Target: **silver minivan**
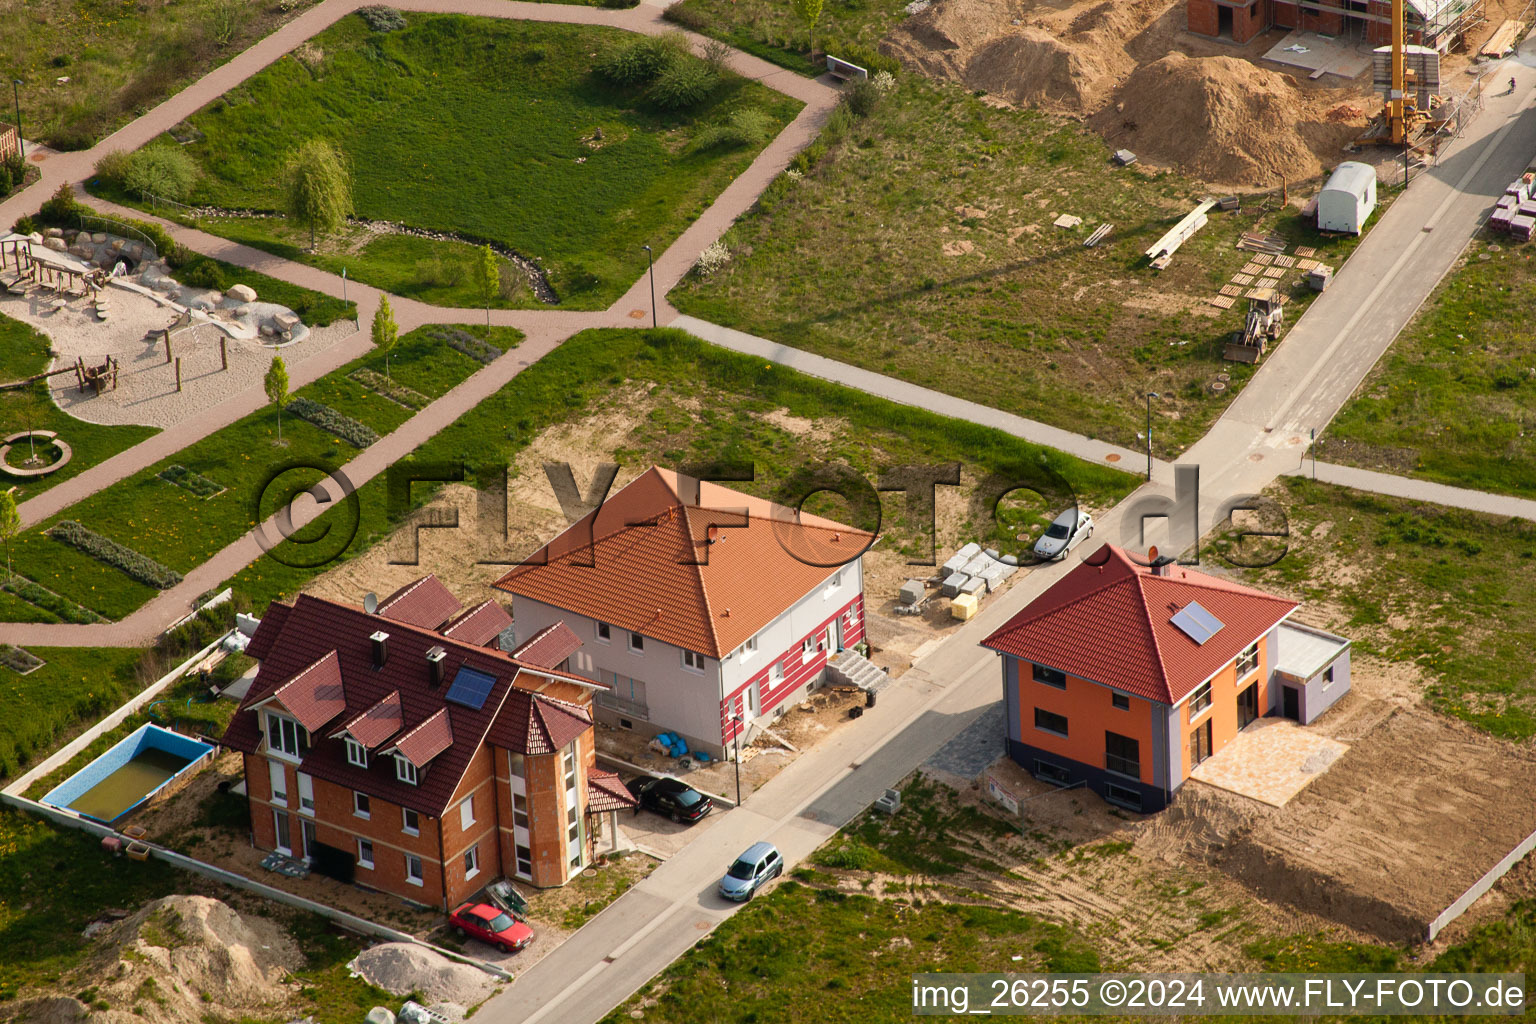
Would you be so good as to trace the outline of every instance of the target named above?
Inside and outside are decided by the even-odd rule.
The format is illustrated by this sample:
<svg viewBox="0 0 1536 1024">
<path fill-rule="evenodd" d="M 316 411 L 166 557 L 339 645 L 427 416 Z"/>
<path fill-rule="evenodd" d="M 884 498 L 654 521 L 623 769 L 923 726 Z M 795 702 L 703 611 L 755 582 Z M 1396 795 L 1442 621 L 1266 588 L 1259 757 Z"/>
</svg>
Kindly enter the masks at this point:
<svg viewBox="0 0 1536 1024">
<path fill-rule="evenodd" d="M 776 847 L 766 842 L 757 842 L 742 853 L 730 867 L 720 881 L 718 887 L 721 897 L 737 902 L 749 900 L 759 888 L 783 872 L 783 859 Z"/>
</svg>

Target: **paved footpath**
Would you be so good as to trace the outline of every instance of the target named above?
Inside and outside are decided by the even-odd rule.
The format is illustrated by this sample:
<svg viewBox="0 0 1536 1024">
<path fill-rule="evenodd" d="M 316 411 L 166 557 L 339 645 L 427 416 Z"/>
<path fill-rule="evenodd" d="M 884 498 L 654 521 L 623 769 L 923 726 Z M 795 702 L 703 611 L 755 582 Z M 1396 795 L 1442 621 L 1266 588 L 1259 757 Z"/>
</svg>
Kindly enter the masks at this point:
<svg viewBox="0 0 1536 1024">
<path fill-rule="evenodd" d="M 1451 486 L 1430 481 L 1343 465 L 1308 460 L 1286 471 L 1287 475 L 1313 477 L 1320 481 L 1378 494 L 1428 502 L 1438 505 L 1465 509 L 1488 514 L 1536 521 L 1536 500 Z"/>
</svg>

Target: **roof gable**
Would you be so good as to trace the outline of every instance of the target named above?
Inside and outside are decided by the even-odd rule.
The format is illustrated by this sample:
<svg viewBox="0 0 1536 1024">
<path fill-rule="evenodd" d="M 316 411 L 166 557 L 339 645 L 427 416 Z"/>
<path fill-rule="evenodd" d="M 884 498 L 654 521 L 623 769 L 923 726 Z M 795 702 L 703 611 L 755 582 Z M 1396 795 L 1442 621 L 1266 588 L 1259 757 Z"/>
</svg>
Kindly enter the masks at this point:
<svg viewBox="0 0 1536 1024">
<path fill-rule="evenodd" d="M 557 668 L 582 646 L 582 640 L 562 621 L 553 624 L 536 634 L 512 653 L 517 659 L 528 664 L 548 669 Z"/>
<path fill-rule="evenodd" d="M 339 661 L 334 650 L 330 651 L 273 690 L 264 703 L 278 703 L 310 733 L 317 732 L 345 710 L 346 704 Z"/>
<path fill-rule="evenodd" d="M 404 723 L 404 713 L 399 691 L 394 690 L 373 705 L 346 722 L 332 737 L 336 738 L 345 733 L 367 749 L 375 749 L 399 732 Z"/>
<path fill-rule="evenodd" d="M 463 613 L 441 628 L 442 636 L 476 646 L 487 646 L 499 636 L 514 620 L 497 601 L 487 600 Z"/>
<path fill-rule="evenodd" d="M 376 614 L 389 620 L 428 629 L 437 629 L 460 611 L 461 604 L 434 574 L 429 574 L 402 587 L 378 605 Z"/>
<path fill-rule="evenodd" d="M 713 484 L 652 467 L 494 584 L 497 588 L 687 649 L 719 658 L 740 646 L 847 563 L 859 558 L 873 535 Z"/>
<path fill-rule="evenodd" d="M 1117 547 L 1105 544 L 983 641 L 983 646 L 1162 703 L 1175 705 L 1296 609 L 1297 603 L 1184 567 L 1170 566 L 1167 576 L 1154 573 Z M 1172 620 L 1195 601 L 1223 624 L 1202 644 Z"/>
<path fill-rule="evenodd" d="M 424 767 L 434 758 L 453 745 L 453 734 L 447 706 L 443 707 L 401 736 L 391 747 L 384 750 L 385 754 L 393 753 L 403 757 L 418 768 Z"/>
</svg>

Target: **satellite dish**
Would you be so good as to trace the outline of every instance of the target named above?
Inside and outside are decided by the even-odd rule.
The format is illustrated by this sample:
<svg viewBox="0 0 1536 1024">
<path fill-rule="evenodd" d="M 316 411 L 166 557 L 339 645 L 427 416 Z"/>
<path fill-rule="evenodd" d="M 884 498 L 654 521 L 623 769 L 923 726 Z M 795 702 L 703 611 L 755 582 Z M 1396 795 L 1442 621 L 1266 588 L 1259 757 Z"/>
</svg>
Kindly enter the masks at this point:
<svg viewBox="0 0 1536 1024">
<path fill-rule="evenodd" d="M 378 598 L 375 593 L 369 592 L 364 596 L 363 605 L 366 613 L 371 615 L 376 612 L 378 605 Z"/>
</svg>

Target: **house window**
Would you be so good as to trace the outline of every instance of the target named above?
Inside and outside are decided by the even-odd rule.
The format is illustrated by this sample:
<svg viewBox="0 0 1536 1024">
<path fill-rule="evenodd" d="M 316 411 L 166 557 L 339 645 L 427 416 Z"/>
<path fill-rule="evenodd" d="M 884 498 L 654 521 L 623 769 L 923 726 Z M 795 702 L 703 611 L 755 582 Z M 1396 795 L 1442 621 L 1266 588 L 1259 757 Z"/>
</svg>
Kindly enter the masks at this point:
<svg viewBox="0 0 1536 1024">
<path fill-rule="evenodd" d="M 782 663 L 775 663 L 770 669 L 769 676 L 770 688 L 774 688 L 783 682 L 784 678 L 784 669 Z"/>
<path fill-rule="evenodd" d="M 1112 693 L 1112 705 L 1115 709 L 1122 710 L 1129 710 L 1130 706 L 1130 699 L 1128 695 L 1116 693 Z"/>
<path fill-rule="evenodd" d="M 1323 685 L 1322 689 L 1326 690 L 1334 681 L 1335 666 L 1331 665 L 1323 672 Z"/>
<path fill-rule="evenodd" d="M 599 642 L 608 643 L 611 641 L 611 629 L 610 624 L 599 622 L 595 624 L 596 637 Z"/>
<path fill-rule="evenodd" d="M 513 794 L 513 818 L 515 827 L 525 829 L 529 826 L 527 799 L 523 794 Z"/>
<path fill-rule="evenodd" d="M 345 737 L 346 759 L 349 764 L 365 769 L 368 767 L 367 750 L 362 744 L 350 737 Z"/>
<path fill-rule="evenodd" d="M 286 806 L 287 802 L 286 775 L 286 769 L 282 764 L 274 761 L 269 761 L 269 774 L 271 789 L 271 799 L 273 803 Z"/>
<path fill-rule="evenodd" d="M 358 851 L 357 858 L 357 866 L 366 869 L 374 868 L 373 849 L 373 844 L 370 840 L 358 839 L 357 844 Z"/>
<path fill-rule="evenodd" d="M 291 830 L 290 819 L 288 813 L 281 811 L 274 811 L 275 831 L 275 849 L 285 855 L 292 855 Z"/>
<path fill-rule="evenodd" d="M 1257 641 L 1245 649 L 1238 657 L 1236 663 L 1236 675 L 1239 680 L 1257 670 L 1259 654 Z"/>
<path fill-rule="evenodd" d="M 1117 774 L 1139 779 L 1140 774 L 1139 757 L 1139 744 L 1136 739 L 1105 731 L 1106 758 L 1105 765 L 1106 769 Z"/>
<path fill-rule="evenodd" d="M 743 662 L 756 654 L 758 650 L 758 641 L 757 637 L 752 637 L 745 642 L 741 648 Z"/>
<path fill-rule="evenodd" d="M 630 651 L 634 653 L 644 653 L 644 637 L 637 633 L 631 632 L 629 636 L 628 646 Z"/>
<path fill-rule="evenodd" d="M 478 847 L 472 847 L 465 851 L 464 855 L 465 875 L 466 880 L 474 878 L 478 874 L 480 869 L 479 864 Z"/>
<path fill-rule="evenodd" d="M 298 760 L 307 755 L 310 747 L 308 732 L 294 720 L 269 712 L 267 716 L 267 742 L 270 751 Z"/>
<path fill-rule="evenodd" d="M 824 599 L 832 597 L 835 593 L 842 583 L 843 574 L 841 570 L 833 575 L 828 581 L 823 591 L 822 595 Z"/>
<path fill-rule="evenodd" d="M 1111 783 L 1106 783 L 1104 796 L 1107 802 L 1121 806 L 1139 813 L 1142 809 L 1142 797 L 1139 791 Z"/>
<path fill-rule="evenodd" d="M 1189 704 L 1191 721 L 1211 705 L 1212 700 L 1211 693 L 1211 684 L 1207 682 L 1198 687 L 1191 695 Z"/>
<path fill-rule="evenodd" d="M 515 871 L 518 876 L 524 878 L 531 878 L 532 870 L 531 849 L 526 845 L 517 841 L 514 845 L 516 863 Z"/>
<path fill-rule="evenodd" d="M 682 661 L 685 668 L 695 671 L 702 672 L 705 666 L 705 657 L 703 654 L 687 650 L 682 650 Z"/>
<path fill-rule="evenodd" d="M 1032 664 L 1032 676 L 1035 681 L 1060 689 L 1066 689 L 1066 677 L 1064 673 L 1038 664 Z"/>
<path fill-rule="evenodd" d="M 472 794 L 464 799 L 459 806 L 461 826 L 461 830 L 466 830 L 472 826 L 475 821 L 474 808 L 474 799 Z"/>
<path fill-rule="evenodd" d="M 424 886 L 424 872 L 422 860 L 419 856 L 406 854 L 406 881 L 413 885 Z"/>
<path fill-rule="evenodd" d="M 396 776 L 398 780 L 413 785 L 418 785 L 419 778 L 417 766 L 403 756 L 398 754 L 395 756 Z"/>
<path fill-rule="evenodd" d="M 508 759 L 509 773 L 512 778 L 523 778 L 525 775 L 525 755 L 521 753 L 509 752 Z"/>
<path fill-rule="evenodd" d="M 371 816 L 371 801 L 369 796 L 363 792 L 354 791 L 354 816 L 364 819 L 369 819 Z"/>
<path fill-rule="evenodd" d="M 577 762 L 573 745 L 564 750 L 562 756 L 567 814 L 567 846 L 570 868 L 576 869 L 582 866 L 583 847 L 581 839 L 579 805 Z"/>
<path fill-rule="evenodd" d="M 298 772 L 297 777 L 299 797 L 299 807 L 301 812 L 311 815 L 315 814 L 315 802 L 312 777 L 304 772 Z"/>
<path fill-rule="evenodd" d="M 420 835 L 419 822 L 419 812 L 408 808 L 403 808 L 403 825 L 402 829 L 405 834 L 415 836 Z"/>
<path fill-rule="evenodd" d="M 1068 721 L 1066 717 L 1037 707 L 1034 713 L 1036 729 L 1064 737 L 1068 736 Z"/>
<path fill-rule="evenodd" d="M 1037 778 L 1056 785 L 1065 786 L 1071 783 L 1071 774 L 1068 769 L 1051 763 L 1036 759 L 1034 763 L 1033 775 Z"/>
</svg>

